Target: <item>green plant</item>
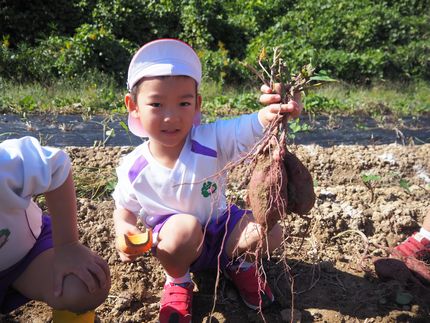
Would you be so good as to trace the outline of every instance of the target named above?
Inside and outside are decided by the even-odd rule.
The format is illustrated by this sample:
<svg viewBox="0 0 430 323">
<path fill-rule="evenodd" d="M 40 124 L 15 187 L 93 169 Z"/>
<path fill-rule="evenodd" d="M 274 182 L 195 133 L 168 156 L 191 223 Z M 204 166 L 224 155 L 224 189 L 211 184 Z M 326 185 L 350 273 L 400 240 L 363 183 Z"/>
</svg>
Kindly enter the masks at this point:
<svg viewBox="0 0 430 323">
<path fill-rule="evenodd" d="M 75 29 L 85 21 L 91 17 L 91 0 L 81 0 L 77 1 L 73 0 L 55 0 L 33 1 L 23 3 L 19 1 L 9 0 L 2 0 L 0 7 L 0 35 L 7 36 L 11 47 L 16 47 L 18 43 L 25 42 L 32 45 L 40 39 L 53 34 L 72 35 Z"/>
<path fill-rule="evenodd" d="M 381 176 L 373 174 L 368 174 L 362 173 L 361 176 L 362 181 L 366 187 L 367 188 L 368 188 L 371 193 L 371 198 L 370 202 L 373 203 L 374 199 L 374 187 L 375 183 L 381 180 Z"/>
<path fill-rule="evenodd" d="M 400 179 L 399 182 L 400 187 L 404 189 L 409 195 L 410 193 L 410 186 L 411 186 L 410 182 L 404 179 Z"/>
<path fill-rule="evenodd" d="M 208 50 L 204 50 L 198 51 L 198 54 L 201 59 L 204 76 L 203 74 L 204 79 L 209 79 L 221 85 L 223 84 L 225 79 L 231 62 L 228 56 L 228 52 L 225 48 L 222 43 L 219 43 L 219 47 L 217 51 Z"/>
<path fill-rule="evenodd" d="M 288 138 L 293 139 L 295 139 L 297 133 L 301 132 L 305 132 L 310 131 L 311 127 L 308 124 L 301 122 L 302 121 L 298 118 L 295 119 L 290 121 L 288 125 L 289 126 L 289 130 L 287 134 L 288 134 Z"/>
<path fill-rule="evenodd" d="M 326 113 L 332 111 L 345 111 L 349 109 L 348 105 L 343 102 L 337 98 L 330 98 L 322 95 L 316 92 L 311 92 L 303 97 L 304 110 L 309 113 L 313 115 L 321 113 Z"/>
<path fill-rule="evenodd" d="M 37 103 L 34 98 L 34 97 L 30 95 L 26 95 L 18 101 L 18 104 L 24 108 L 26 110 L 31 112 L 37 108 Z"/>
</svg>

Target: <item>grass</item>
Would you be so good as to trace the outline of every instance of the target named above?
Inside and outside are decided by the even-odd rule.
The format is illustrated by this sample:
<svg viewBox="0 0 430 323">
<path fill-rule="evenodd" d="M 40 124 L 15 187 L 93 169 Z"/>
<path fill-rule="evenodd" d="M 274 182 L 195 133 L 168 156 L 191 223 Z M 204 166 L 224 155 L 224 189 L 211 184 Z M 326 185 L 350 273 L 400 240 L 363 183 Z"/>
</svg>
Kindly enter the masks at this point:
<svg viewBox="0 0 430 323">
<path fill-rule="evenodd" d="M 58 80 L 49 84 L 32 83 L 28 84 L 19 84 L 0 78 L 0 112 L 24 115 L 34 113 L 46 112 L 51 113 L 71 113 L 85 115 L 122 113 L 126 112 L 123 102 L 125 87 L 118 86 L 112 78 L 95 74 L 91 74 L 71 80 Z M 370 87 L 351 85 L 342 83 L 328 84 L 308 94 L 304 99 L 305 111 L 313 115 L 325 114 L 336 115 L 366 115 L 374 117 L 389 114 L 401 117 L 408 116 L 418 116 L 430 113 L 430 82 L 418 81 L 406 84 L 387 82 L 380 82 Z M 212 121 L 217 118 L 223 118 L 256 111 L 261 107 L 258 101 L 259 92 L 257 87 L 245 86 L 241 88 L 224 87 L 212 82 L 204 82 L 202 88 L 204 121 Z"/>
<path fill-rule="evenodd" d="M 117 178 L 115 173 L 112 169 L 93 167 L 83 167 L 78 165 L 74 165 L 74 180 L 77 184 L 77 197 L 89 197 L 92 199 L 100 199 L 105 198 L 110 196 L 113 191 L 115 187 L 117 182 Z"/>
<path fill-rule="evenodd" d="M 19 84 L 0 78 L 0 112 L 7 113 L 23 114 L 47 112 L 50 113 L 74 113 L 81 114 L 110 113 L 125 112 L 123 105 L 123 97 L 124 93 L 115 83 L 112 78 L 92 75 L 77 78 L 73 80 L 57 80 L 49 84 L 33 83 Z"/>
<path fill-rule="evenodd" d="M 425 114 L 430 112 L 430 83 L 422 81 L 406 83 L 380 82 L 371 87 L 355 86 L 353 85 L 339 84 L 324 86 L 315 93 L 330 100 L 337 100 L 343 104 L 340 110 L 347 111 L 352 114 L 357 113 L 364 113 L 370 115 L 377 113 L 390 113 L 400 116 L 415 116 Z M 319 112 L 328 112 L 323 109 Z M 335 113 L 337 109 L 333 109 Z"/>
</svg>

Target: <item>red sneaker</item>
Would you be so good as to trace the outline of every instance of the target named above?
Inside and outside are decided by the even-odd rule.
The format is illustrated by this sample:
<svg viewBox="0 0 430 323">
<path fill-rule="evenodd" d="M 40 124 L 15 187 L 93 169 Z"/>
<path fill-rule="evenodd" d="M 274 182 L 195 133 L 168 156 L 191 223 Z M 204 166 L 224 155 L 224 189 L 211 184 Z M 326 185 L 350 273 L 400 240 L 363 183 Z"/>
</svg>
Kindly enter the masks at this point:
<svg viewBox="0 0 430 323">
<path fill-rule="evenodd" d="M 378 276 L 382 279 L 395 279 L 404 283 L 411 281 L 423 286 L 430 286 L 430 241 L 423 237 L 419 232 L 414 234 L 394 248 L 391 253 L 389 258 L 385 257 L 381 258 L 375 258 L 374 261 L 375 270 Z"/>
<path fill-rule="evenodd" d="M 162 297 L 160 303 L 160 308 L 159 323 L 190 323 L 192 316 L 192 301 L 194 284 L 192 282 L 188 283 L 179 285 L 171 283 L 165 284 Z"/>
<path fill-rule="evenodd" d="M 418 231 L 406 240 L 394 248 L 395 252 L 392 256 L 396 258 L 403 257 L 411 257 L 416 258 L 420 260 L 430 259 L 430 241 L 422 236 Z M 398 251 L 399 255 L 395 253 Z"/>
<path fill-rule="evenodd" d="M 271 290 L 263 276 L 259 277 L 255 266 L 252 266 L 242 271 L 238 269 L 234 270 L 230 269 L 226 269 L 225 273 L 227 277 L 232 281 L 238 290 L 241 297 L 245 304 L 251 309 L 255 310 L 269 306 L 274 300 L 274 296 L 271 291 Z"/>
</svg>

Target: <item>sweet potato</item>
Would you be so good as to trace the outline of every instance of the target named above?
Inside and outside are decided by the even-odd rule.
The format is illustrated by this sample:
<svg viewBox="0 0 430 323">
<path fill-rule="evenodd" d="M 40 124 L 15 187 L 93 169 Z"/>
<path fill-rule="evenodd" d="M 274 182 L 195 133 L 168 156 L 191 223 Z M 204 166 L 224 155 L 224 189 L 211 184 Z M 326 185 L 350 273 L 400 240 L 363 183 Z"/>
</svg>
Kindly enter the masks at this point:
<svg viewBox="0 0 430 323">
<path fill-rule="evenodd" d="M 287 184 L 288 180 L 286 171 L 282 162 L 277 160 L 272 161 L 268 153 L 264 153 L 258 156 L 257 161 L 249 182 L 248 197 L 249 203 L 254 215 L 256 222 L 260 224 L 269 231 L 282 216 L 286 209 L 288 204 L 287 189 Z"/>
<path fill-rule="evenodd" d="M 313 208 L 316 198 L 313 186 L 313 180 L 309 171 L 299 159 L 297 156 L 286 150 L 284 157 L 284 165 L 288 179 L 287 191 L 288 199 L 287 211 L 301 215 L 305 215 Z"/>
<path fill-rule="evenodd" d="M 292 212 L 301 215 L 307 214 L 311 210 L 314 205 L 316 197 L 313 187 L 313 182 L 311 174 L 301 161 L 295 155 L 286 150 L 281 160 L 271 158 L 267 152 L 263 153 L 259 155 L 249 183 L 249 188 L 248 192 L 249 204 L 253 212 L 256 222 L 262 225 L 269 230 L 273 227 L 278 220 L 285 216 L 286 212 Z"/>
</svg>

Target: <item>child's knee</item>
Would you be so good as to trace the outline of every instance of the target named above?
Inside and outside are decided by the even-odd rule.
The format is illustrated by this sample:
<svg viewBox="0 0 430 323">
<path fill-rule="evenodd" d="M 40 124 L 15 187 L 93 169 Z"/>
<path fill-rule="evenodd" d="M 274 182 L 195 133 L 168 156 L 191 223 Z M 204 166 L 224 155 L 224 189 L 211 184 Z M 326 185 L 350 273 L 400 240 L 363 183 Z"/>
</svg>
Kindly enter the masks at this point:
<svg viewBox="0 0 430 323">
<path fill-rule="evenodd" d="M 96 308 L 104 302 L 108 295 L 110 288 L 110 284 L 104 288 L 97 285 L 96 290 L 92 293 L 90 293 L 87 287 L 80 278 L 74 275 L 69 275 L 64 278 L 63 285 L 63 294 L 59 297 L 54 296 L 48 304 L 55 309 L 62 309 L 77 313 L 83 313 Z"/>
<path fill-rule="evenodd" d="M 156 253 L 161 262 L 165 265 L 173 261 L 178 264 L 177 258 L 179 258 L 188 265 L 192 263 L 201 253 L 203 237 L 202 227 L 198 220 L 193 216 L 185 214 L 177 214 L 166 222 L 160 232 L 159 236 L 159 240 Z"/>
<path fill-rule="evenodd" d="M 194 216 L 186 214 L 178 214 L 169 219 L 165 224 L 160 232 L 160 236 L 161 244 L 174 246 L 179 247 L 186 246 L 191 247 L 195 245 L 200 243 L 203 236 L 202 227 L 199 221 Z"/>
<path fill-rule="evenodd" d="M 268 234 L 269 250 L 270 253 L 280 246 L 283 241 L 283 232 L 282 228 L 278 222 L 277 225 L 276 223 Z"/>
<path fill-rule="evenodd" d="M 263 244 L 262 249 L 264 253 L 268 252 L 269 254 L 273 252 L 275 249 L 281 245 L 283 238 L 283 231 L 279 223 L 276 223 L 269 232 L 266 232 L 266 230 L 262 225 L 255 223 L 252 224 L 255 226 L 255 232 L 257 232 L 257 241 L 263 241 Z"/>
</svg>

